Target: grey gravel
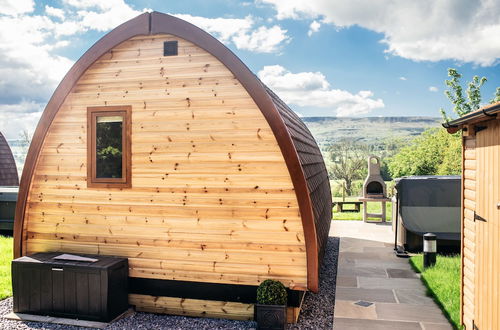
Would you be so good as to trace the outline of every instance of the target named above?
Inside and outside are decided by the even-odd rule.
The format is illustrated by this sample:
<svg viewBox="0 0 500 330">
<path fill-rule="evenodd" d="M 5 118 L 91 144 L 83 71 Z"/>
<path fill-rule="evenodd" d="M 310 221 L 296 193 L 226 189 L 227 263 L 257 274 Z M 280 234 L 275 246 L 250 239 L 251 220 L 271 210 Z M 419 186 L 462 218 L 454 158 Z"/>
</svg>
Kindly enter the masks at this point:
<svg viewBox="0 0 500 330">
<path fill-rule="evenodd" d="M 306 295 L 299 318 L 298 323 L 288 325 L 288 329 L 333 329 L 333 322 L 335 295 L 337 267 L 338 260 L 339 238 L 335 237 L 329 237 L 320 273 L 319 293 L 316 294 L 309 292 Z"/>
<path fill-rule="evenodd" d="M 332 329 L 336 278 L 338 256 L 339 238 L 329 237 L 320 274 L 319 294 L 308 292 L 304 300 L 298 323 L 289 325 L 287 329 Z M 143 313 L 139 312 L 111 324 L 106 329 L 112 330 L 133 329 L 215 329 L 256 329 L 256 323 L 252 321 L 236 321 L 221 319 L 199 318 Z M 43 323 L 14 321 L 0 318 L 0 329 L 51 329 L 84 330 L 89 328 Z M 0 316 L 6 315 L 12 311 L 12 298 L 0 300 Z"/>
</svg>

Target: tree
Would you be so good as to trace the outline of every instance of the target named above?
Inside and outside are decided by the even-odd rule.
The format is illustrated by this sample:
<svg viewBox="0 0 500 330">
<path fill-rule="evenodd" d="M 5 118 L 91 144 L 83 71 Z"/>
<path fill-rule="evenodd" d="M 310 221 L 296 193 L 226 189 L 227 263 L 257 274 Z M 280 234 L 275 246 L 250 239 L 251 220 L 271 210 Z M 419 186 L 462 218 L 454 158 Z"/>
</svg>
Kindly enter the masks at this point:
<svg viewBox="0 0 500 330">
<path fill-rule="evenodd" d="M 355 141 L 344 139 L 337 143 L 330 146 L 329 151 L 329 155 L 331 163 L 330 168 L 330 173 L 332 178 L 338 180 L 343 180 L 345 183 L 345 189 L 348 196 L 352 195 L 352 185 L 354 180 L 362 179 L 366 172 L 366 158 L 368 153 L 366 146 L 355 142 Z"/>
<path fill-rule="evenodd" d="M 496 90 L 494 97 L 494 98 L 490 100 L 490 104 L 498 102 L 500 102 L 500 87 L 497 87 Z"/>
<path fill-rule="evenodd" d="M 448 134 L 443 128 L 433 128 L 425 131 L 420 136 L 416 138 L 407 146 L 403 148 L 393 157 L 389 161 L 388 165 L 390 174 L 395 178 L 404 176 L 415 175 L 452 175 L 461 173 L 461 144 L 460 133 L 454 134 Z"/>
<path fill-rule="evenodd" d="M 450 89 L 445 91 L 445 94 L 454 106 L 453 111 L 460 117 L 480 108 L 481 98 L 481 88 L 487 80 L 486 77 L 479 78 L 478 76 L 474 76 L 471 82 L 469 82 L 466 92 L 467 98 L 464 97 L 460 79 L 462 76 L 456 69 L 448 68 L 448 76 L 452 78 L 444 82 Z M 445 110 L 441 107 L 440 111 L 443 117 L 446 122 L 450 121 L 452 118 L 448 116 Z"/>
</svg>

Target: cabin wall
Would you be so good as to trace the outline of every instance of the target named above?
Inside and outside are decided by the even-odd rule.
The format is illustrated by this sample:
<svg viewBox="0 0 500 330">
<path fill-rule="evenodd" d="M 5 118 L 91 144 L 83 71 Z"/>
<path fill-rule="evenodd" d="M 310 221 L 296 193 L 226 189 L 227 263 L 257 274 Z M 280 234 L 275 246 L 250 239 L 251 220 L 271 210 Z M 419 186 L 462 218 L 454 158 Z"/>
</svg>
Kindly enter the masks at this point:
<svg viewBox="0 0 500 330">
<path fill-rule="evenodd" d="M 478 131 L 470 136 L 464 137 L 464 183 L 463 187 L 462 268 L 462 322 L 468 330 L 476 327 L 480 329 L 497 329 L 499 324 L 500 304 L 498 297 L 500 290 L 500 280 L 497 274 L 500 272 L 500 242 L 498 238 L 500 234 L 500 203 L 500 174 L 498 170 L 500 155 L 500 120 L 491 120 L 468 127 L 468 131 Z"/>
<path fill-rule="evenodd" d="M 124 256 L 129 258 L 130 277 L 255 285 L 268 278 L 281 280 L 287 287 L 305 290 L 307 283 L 307 268 L 304 235 L 296 196 L 290 176 L 273 132 L 255 103 L 229 70 L 213 56 L 191 43 L 170 35 L 134 37 L 111 50 L 89 68 L 67 97 L 52 123 L 40 152 L 30 190 L 24 219 L 23 250 L 27 254 L 49 251 L 61 251 Z M 87 106 L 132 105 L 132 188 L 117 189 L 87 188 Z M 175 40 L 179 42 L 178 56 L 163 57 L 163 41 Z"/>
<path fill-rule="evenodd" d="M 480 123 L 478 132 L 476 133 L 475 146 L 476 162 L 475 211 L 477 215 L 474 230 L 475 239 L 474 272 L 474 326 L 479 329 L 500 329 L 500 275 L 500 180 L 499 166 L 500 154 L 500 120 L 496 119 Z"/>
<path fill-rule="evenodd" d="M 475 269 L 474 265 L 475 261 L 475 230 L 474 215 L 476 199 L 476 141 L 475 136 L 463 137 L 463 176 L 462 181 L 463 193 L 462 191 L 463 201 L 462 238 L 462 282 L 461 299 L 462 305 L 461 311 L 462 323 L 466 325 L 468 329 L 472 329 L 472 321 L 474 318 L 474 297 Z"/>
</svg>

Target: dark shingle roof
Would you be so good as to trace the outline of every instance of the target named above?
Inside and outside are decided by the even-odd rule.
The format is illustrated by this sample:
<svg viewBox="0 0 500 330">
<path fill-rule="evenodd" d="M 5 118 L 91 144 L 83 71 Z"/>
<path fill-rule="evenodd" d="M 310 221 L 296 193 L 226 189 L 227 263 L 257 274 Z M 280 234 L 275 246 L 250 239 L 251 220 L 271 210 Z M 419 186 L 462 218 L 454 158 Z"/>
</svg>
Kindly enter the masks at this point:
<svg viewBox="0 0 500 330">
<path fill-rule="evenodd" d="M 19 186 L 19 181 L 17 169 L 15 161 L 13 155 L 9 146 L 6 140 L 0 131 L 0 186 Z"/>
<path fill-rule="evenodd" d="M 275 104 L 291 136 L 294 145 L 299 157 L 300 161 L 306 180 L 313 208 L 320 261 L 323 254 L 328 236 L 332 217 L 332 199 L 329 180 L 327 170 L 320 150 L 311 132 L 297 114 L 292 110 L 270 89 L 264 85 L 267 92 Z"/>
</svg>

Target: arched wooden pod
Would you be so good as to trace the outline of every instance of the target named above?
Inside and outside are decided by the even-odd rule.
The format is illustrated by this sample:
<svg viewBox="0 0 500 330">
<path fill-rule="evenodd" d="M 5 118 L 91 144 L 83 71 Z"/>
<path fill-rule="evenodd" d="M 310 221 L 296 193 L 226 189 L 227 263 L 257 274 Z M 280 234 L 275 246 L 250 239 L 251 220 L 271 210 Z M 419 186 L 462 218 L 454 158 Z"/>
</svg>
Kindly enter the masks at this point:
<svg viewBox="0 0 500 330">
<path fill-rule="evenodd" d="M 302 232 L 296 237 L 300 242 L 300 235 L 304 236 L 307 263 L 307 289 L 314 291 L 318 291 L 318 281 L 319 261 L 327 239 L 331 217 L 331 197 L 326 169 L 318 147 L 304 124 L 277 96 L 264 86 L 248 68 L 227 48 L 211 36 L 195 26 L 177 18 L 163 14 L 154 12 L 143 14 L 121 25 L 103 37 L 78 60 L 60 84 L 45 109 L 34 136 L 27 158 L 22 177 L 16 214 L 15 231 L 15 256 L 18 257 L 27 253 L 26 243 L 29 233 L 25 220 L 28 209 L 30 192 L 44 143 L 53 122 L 64 102 L 71 104 L 73 96 L 68 97 L 77 88 L 79 80 L 99 59 L 108 54 L 116 47 L 125 42 L 141 36 L 150 36 L 153 43 L 156 38 L 172 39 L 176 37 L 190 47 L 198 47 L 211 56 L 215 57 L 223 66 L 222 70 L 229 70 L 238 84 L 240 84 L 263 115 L 274 136 L 290 176 L 302 225 Z M 185 109 L 196 106 L 196 98 L 184 97 Z M 148 108 L 148 102 L 145 98 L 143 109 Z M 134 123 L 134 108 L 132 108 L 132 126 Z M 160 70 L 162 79 L 168 74 Z M 232 164 L 236 161 L 227 153 Z M 163 191 L 164 187 L 156 187 L 158 192 Z M 104 104 L 88 104 L 88 106 L 101 106 Z M 65 239 L 62 233 L 58 238 Z M 132 190 L 134 185 L 134 178 L 132 178 Z M 47 240 L 47 233 L 42 238 Z M 265 273 L 258 278 L 265 278 Z M 255 135 L 260 136 L 257 129 Z M 132 168 L 136 167 L 132 160 Z M 296 288 L 301 289 L 299 283 Z"/>
</svg>

